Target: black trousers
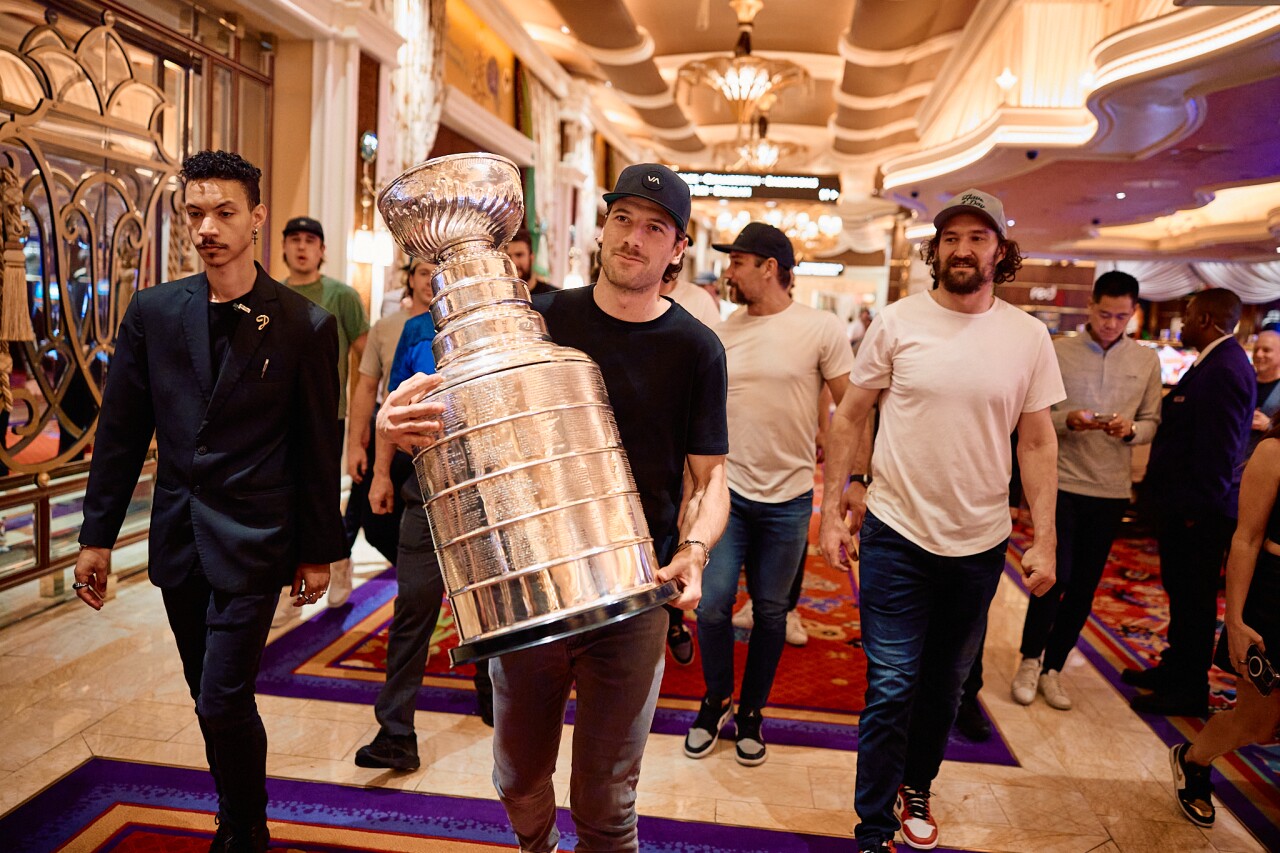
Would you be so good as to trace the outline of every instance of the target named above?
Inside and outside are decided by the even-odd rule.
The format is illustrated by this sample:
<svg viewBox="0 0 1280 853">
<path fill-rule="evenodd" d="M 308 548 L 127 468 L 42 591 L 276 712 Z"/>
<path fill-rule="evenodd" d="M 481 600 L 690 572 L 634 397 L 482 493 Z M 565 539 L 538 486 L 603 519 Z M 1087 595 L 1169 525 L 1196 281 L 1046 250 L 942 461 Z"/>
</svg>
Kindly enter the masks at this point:
<svg viewBox="0 0 1280 853">
<path fill-rule="evenodd" d="M 344 517 L 344 529 L 347 539 L 348 552 L 352 548 L 362 527 L 369 543 L 389 562 L 396 563 L 399 544 L 401 518 L 406 506 L 400 490 L 408 477 L 413 476 L 412 463 L 405 454 L 397 454 L 393 460 L 391 473 L 394 490 L 394 509 L 390 514 L 382 515 L 373 513 L 368 501 L 375 457 L 376 413 L 370 424 L 370 441 L 366 449 L 367 457 L 366 476 L 359 482 L 352 481 Z"/>
<path fill-rule="evenodd" d="M 1126 498 L 1097 498 L 1058 490 L 1056 508 L 1058 541 L 1056 553 L 1057 583 L 1043 596 L 1031 596 L 1022 632 L 1021 651 L 1023 658 L 1037 658 L 1044 654 L 1042 671 L 1060 671 L 1086 622 L 1091 611 L 1094 594 L 1105 568 L 1111 548 L 1129 503 Z"/>
<path fill-rule="evenodd" d="M 1217 615 L 1217 597 L 1222 567 L 1235 527 L 1235 519 L 1214 515 L 1194 519 L 1167 512 L 1158 519 L 1157 532 L 1162 581 L 1169 598 L 1168 647 L 1163 654 L 1159 666 L 1168 677 L 1164 682 L 1177 685 L 1178 692 L 1199 698 L 1204 696 L 1208 688 L 1208 672 L 1213 656 Z"/>
<path fill-rule="evenodd" d="M 161 589 L 168 619 L 174 635 L 205 743 L 207 760 L 217 789 L 221 819 L 234 828 L 249 827 L 266 820 L 266 772 L 267 736 L 255 701 L 255 683 L 280 590 L 257 594 L 232 595 L 214 590 L 203 575 L 195 572 L 178 587 Z"/>
</svg>

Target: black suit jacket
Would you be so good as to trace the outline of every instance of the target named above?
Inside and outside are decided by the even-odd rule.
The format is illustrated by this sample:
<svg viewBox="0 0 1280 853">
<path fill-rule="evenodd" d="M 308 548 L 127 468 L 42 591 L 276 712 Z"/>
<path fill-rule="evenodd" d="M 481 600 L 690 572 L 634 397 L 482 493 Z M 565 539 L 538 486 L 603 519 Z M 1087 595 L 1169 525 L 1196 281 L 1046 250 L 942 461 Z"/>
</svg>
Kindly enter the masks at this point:
<svg viewBox="0 0 1280 853">
<path fill-rule="evenodd" d="M 1188 370 L 1163 400 L 1161 422 L 1153 443 L 1145 483 L 1161 513 L 1188 519 L 1200 519 L 1210 516 L 1237 517 L 1241 471 L 1245 461 L 1256 395 L 1256 375 L 1241 345 L 1233 336 L 1214 347 L 1199 364 Z"/>
<path fill-rule="evenodd" d="M 346 555 L 339 506 L 340 441 L 337 413 L 337 334 L 335 317 L 269 277 L 260 266 L 254 288 L 238 301 L 250 310 L 241 315 L 215 385 L 210 348 L 207 277 L 202 274 L 137 292 L 123 319 L 105 387 L 84 506 L 80 542 L 86 546 L 113 547 L 154 432 L 157 441 L 158 462 L 149 541 L 150 579 L 159 587 L 174 587 L 198 569 L 216 589 L 231 593 L 266 592 L 291 582 L 299 562 L 328 563 Z"/>
</svg>

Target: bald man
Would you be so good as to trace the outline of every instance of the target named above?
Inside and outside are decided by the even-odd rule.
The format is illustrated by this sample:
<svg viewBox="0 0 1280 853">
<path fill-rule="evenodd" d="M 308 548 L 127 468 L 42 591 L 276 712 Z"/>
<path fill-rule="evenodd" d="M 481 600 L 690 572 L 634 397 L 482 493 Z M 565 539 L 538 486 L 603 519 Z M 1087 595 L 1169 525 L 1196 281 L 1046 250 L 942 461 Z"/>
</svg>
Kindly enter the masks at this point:
<svg viewBox="0 0 1280 853">
<path fill-rule="evenodd" d="M 1256 408 L 1253 415 L 1248 451 L 1249 456 L 1269 426 L 1272 419 L 1280 409 L 1280 333 L 1271 328 L 1258 333 L 1253 354 L 1253 365 L 1256 372 Z"/>
<path fill-rule="evenodd" d="M 1216 629 L 1218 579 L 1236 521 L 1241 471 L 1246 455 L 1256 402 L 1256 375 L 1243 348 L 1232 334 L 1241 316 L 1241 300 L 1233 292 L 1214 288 L 1195 294 L 1184 313 L 1183 343 L 1200 351 L 1196 361 L 1162 402 L 1161 424 L 1154 440 L 1144 485 L 1152 496 L 1155 509 L 1162 582 L 1169 597 L 1168 646 L 1156 668 L 1126 670 L 1121 674 L 1124 682 L 1153 692 L 1135 696 L 1130 703 L 1135 711 L 1172 716 L 1206 716 L 1208 708 L 1208 671 L 1211 665 Z"/>
</svg>

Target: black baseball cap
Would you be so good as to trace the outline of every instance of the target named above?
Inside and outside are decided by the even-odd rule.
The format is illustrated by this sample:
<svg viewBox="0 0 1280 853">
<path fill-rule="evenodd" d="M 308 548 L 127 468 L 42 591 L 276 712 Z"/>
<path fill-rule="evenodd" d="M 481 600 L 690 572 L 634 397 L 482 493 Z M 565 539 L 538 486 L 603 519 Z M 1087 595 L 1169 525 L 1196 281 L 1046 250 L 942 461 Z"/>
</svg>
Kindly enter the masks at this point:
<svg viewBox="0 0 1280 853">
<path fill-rule="evenodd" d="M 753 254 L 765 258 L 775 259 L 780 267 L 788 270 L 794 267 L 796 262 L 793 246 L 785 233 L 775 227 L 763 222 L 750 222 L 743 229 L 732 244 L 712 244 L 715 250 L 727 253 L 736 251 Z"/>
<path fill-rule="evenodd" d="M 688 184 L 672 170 L 659 164 L 643 163 L 627 167 L 620 175 L 612 192 L 604 194 L 603 199 L 609 205 L 621 197 L 635 197 L 651 201 L 670 213 L 680 231 L 686 231 L 691 209 L 691 199 Z"/>
<path fill-rule="evenodd" d="M 283 236 L 287 237 L 291 234 L 296 233 L 307 233 L 312 234 L 319 238 L 323 244 L 325 238 L 323 229 L 321 225 L 316 219 L 304 216 L 291 218 L 287 223 L 283 231 Z"/>
</svg>

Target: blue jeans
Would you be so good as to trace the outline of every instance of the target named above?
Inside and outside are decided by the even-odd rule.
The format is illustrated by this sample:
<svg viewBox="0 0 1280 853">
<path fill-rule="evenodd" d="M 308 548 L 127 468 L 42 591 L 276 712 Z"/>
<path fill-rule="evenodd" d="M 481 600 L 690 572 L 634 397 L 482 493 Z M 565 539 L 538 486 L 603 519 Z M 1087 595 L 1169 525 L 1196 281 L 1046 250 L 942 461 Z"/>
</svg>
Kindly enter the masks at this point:
<svg viewBox="0 0 1280 853">
<path fill-rule="evenodd" d="M 578 835 L 577 851 L 633 853 L 639 849 L 635 800 L 641 761 L 656 707 L 663 669 L 668 616 L 660 606 L 596 629 L 491 659 L 491 672 L 494 694 L 494 783 L 522 850 L 544 853 L 557 850 L 556 798 L 551 779 L 556 767 L 566 705 L 571 689 L 577 690 L 570 783 L 570 810 Z"/>
<path fill-rule="evenodd" d="M 792 584 L 807 543 L 809 523 L 813 509 L 813 490 L 783 503 L 766 503 L 750 500 L 730 490 L 731 508 L 725 532 L 712 551 L 702 581 L 703 596 L 697 610 L 697 626 L 704 678 L 709 696 L 721 700 L 732 697 L 734 688 L 734 630 L 730 620 L 737 593 L 740 568 L 745 568 L 748 592 L 753 604 L 754 625 L 749 641 L 739 707 L 758 711 L 766 705 L 785 642 L 786 621 Z"/>
<path fill-rule="evenodd" d="M 892 837 L 900 825 L 892 812 L 899 784 L 927 790 L 938 772 L 962 690 L 985 631 L 987 612 L 1004 564 L 1007 541 L 980 553 L 962 557 L 945 557 L 926 552 L 868 511 L 860 530 L 860 577 L 863 644 L 867 659 L 866 707 L 860 718 L 855 810 L 861 820 L 854 832 L 863 850 Z"/>
</svg>

